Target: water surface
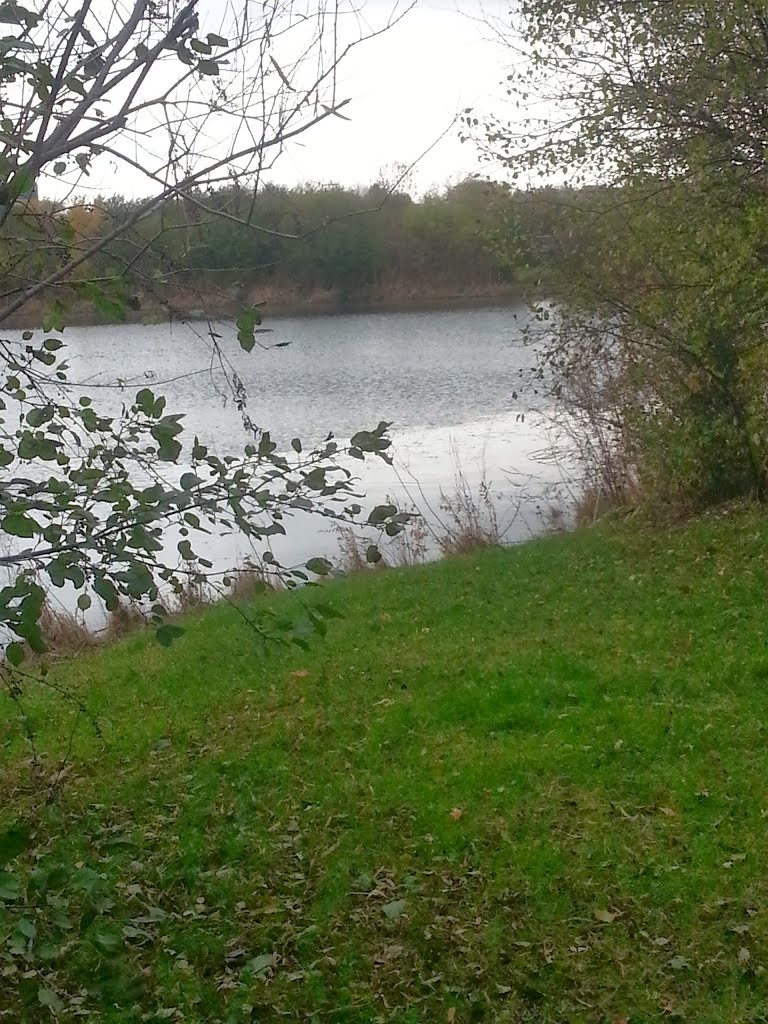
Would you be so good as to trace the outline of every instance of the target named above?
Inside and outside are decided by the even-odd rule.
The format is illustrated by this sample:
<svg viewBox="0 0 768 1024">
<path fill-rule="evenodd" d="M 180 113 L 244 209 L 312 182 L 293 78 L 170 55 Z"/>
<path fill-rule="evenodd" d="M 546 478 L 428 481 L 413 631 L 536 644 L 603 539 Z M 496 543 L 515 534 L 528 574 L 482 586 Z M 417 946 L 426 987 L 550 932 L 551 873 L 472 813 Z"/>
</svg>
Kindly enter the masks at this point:
<svg viewBox="0 0 768 1024">
<path fill-rule="evenodd" d="M 459 470 L 474 490 L 484 476 L 489 483 L 508 541 L 522 539 L 536 529 L 536 500 L 551 475 L 535 456 L 545 444 L 531 380 L 536 345 L 525 342 L 522 329 L 530 322 L 525 307 L 452 311 L 314 316 L 274 320 L 260 340 L 266 347 L 247 354 L 238 347 L 234 324 L 125 325 L 70 328 L 65 333 L 72 380 L 80 382 L 104 411 L 117 411 L 140 387 L 149 386 L 167 397 L 167 412 L 185 412 L 187 428 L 220 455 L 240 450 L 249 439 L 227 383 L 237 376 L 245 389 L 249 416 L 284 448 L 297 436 L 307 445 L 331 432 L 342 440 L 385 419 L 393 424 L 395 467 L 391 469 L 379 461 L 354 465 L 371 506 L 389 495 L 408 505 L 413 499 L 432 523 L 440 514 L 441 492 L 451 492 Z M 275 542 L 274 552 L 289 563 L 336 549 L 336 540 L 325 525 L 301 516 L 287 538 Z M 249 552 L 240 540 L 213 538 L 208 552 L 222 567 Z M 210 329 L 216 336 L 217 351 L 212 352 Z"/>
</svg>

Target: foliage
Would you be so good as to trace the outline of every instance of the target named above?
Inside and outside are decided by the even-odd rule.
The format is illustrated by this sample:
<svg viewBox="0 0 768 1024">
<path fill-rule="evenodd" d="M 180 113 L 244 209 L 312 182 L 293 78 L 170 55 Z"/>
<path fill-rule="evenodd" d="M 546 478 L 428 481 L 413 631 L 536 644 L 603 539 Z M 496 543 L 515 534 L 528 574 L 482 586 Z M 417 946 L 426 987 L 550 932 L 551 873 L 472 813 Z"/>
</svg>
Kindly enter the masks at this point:
<svg viewBox="0 0 768 1024">
<path fill-rule="evenodd" d="M 160 641 L 170 637 L 162 589 L 179 594 L 191 584 L 202 584 L 213 565 L 202 553 L 194 536 L 235 531 L 259 543 L 269 544 L 298 510 L 354 521 L 360 514 L 351 471 L 339 459 L 344 452 L 362 457 L 361 436 L 367 452 L 388 459 L 387 423 L 354 438 L 345 447 L 330 438 L 317 447 L 281 453 L 266 431 L 252 430 L 253 438 L 238 455 L 219 456 L 195 437 L 187 451 L 183 446 L 183 413 L 168 413 L 165 399 L 143 387 L 118 419 L 98 415 L 87 396 L 72 402 L 56 339 L 16 352 L 7 344 L 0 456 L 9 475 L 2 487 L 4 514 L 0 528 L 20 546 L 0 558 L 0 564 L 23 568 L 13 584 L 3 589 L 2 623 L 37 654 L 45 651 L 39 620 L 47 585 L 59 588 L 69 584 L 82 593 L 77 602 L 85 610 L 94 594 L 113 612 L 121 600 L 150 602 Z M 382 506 L 371 511 L 370 523 L 379 530 L 403 528 L 395 508 Z M 23 647 L 17 642 L 6 647 L 6 656 L 13 665 L 23 660 Z M 48 464 L 55 473 L 25 475 L 24 466 Z M 287 570 L 290 582 L 309 578 L 301 569 Z M 166 565 L 169 534 L 177 553 L 175 561 Z M 187 468 L 171 477 L 163 473 L 163 464 Z M 271 634 L 255 620 L 252 625 L 265 640 Z M 253 326 L 240 340 L 246 348 Z M 59 394 L 51 401 L 52 380 Z"/>
<path fill-rule="evenodd" d="M 0 324 L 41 298 L 48 303 L 38 331 L 0 339 L 0 530 L 7 548 L 0 560 L 10 579 L 0 592 L 0 629 L 6 645 L 0 680 L 16 700 L 25 677 L 18 670 L 26 651 L 45 652 L 41 621 L 48 587 L 75 589 L 78 609 L 85 612 L 96 597 L 112 612 L 125 600 L 143 605 L 157 628 L 157 640 L 167 645 L 181 630 L 164 619 L 168 597 L 205 584 L 214 566 L 202 553 L 206 535 L 234 531 L 267 548 L 263 556 L 280 572 L 268 544 L 298 510 L 350 521 L 362 514 L 343 455 L 389 458 L 386 422 L 341 446 L 331 437 L 309 450 L 297 438 L 290 453 L 279 453 L 267 430 L 250 418 L 243 384 L 233 371 L 225 374 L 245 428 L 243 450 L 219 454 L 184 432 L 184 410 L 167 409 L 165 397 L 144 387 L 115 415 L 105 415 L 69 376 L 61 332 L 67 320 L 66 289 L 87 300 L 106 318 L 120 319 L 139 304 L 128 271 L 147 249 L 180 226 L 164 220 L 170 204 L 198 209 L 206 190 L 255 181 L 283 143 L 339 112 L 346 102 L 336 98 L 336 75 L 341 59 L 359 43 L 389 26 L 405 12 L 395 6 L 379 26 L 361 33 L 356 5 L 279 2 L 255 10 L 228 8 L 212 31 L 202 30 L 196 0 L 162 10 L 151 0 L 117 4 L 106 19 L 86 0 L 31 11 L 13 0 L 1 0 L 0 20 L 7 31 L 0 55 L 0 221 L 3 231 L 0 253 L 5 290 L 0 298 Z M 72 207 L 63 217 L 39 197 L 39 186 L 53 178 L 74 188 L 102 161 L 140 176 L 142 198 L 129 205 L 113 202 L 108 210 Z M 301 643 L 322 623 L 320 613 L 308 613 L 279 631 L 260 619 L 250 623 L 261 641 L 285 635 Z M 251 353 L 262 331 L 260 309 L 247 303 L 236 318 L 237 343 Z M 291 586 L 326 573 L 325 562 L 318 560 L 284 573 Z M 96 263 L 115 244 L 129 245 L 119 271 L 102 273 Z M 209 329 L 210 356 L 226 367 L 226 338 Z M 370 513 L 378 529 L 398 532 L 403 523 L 379 508 Z M 152 236 L 137 243 L 131 234 L 150 225 Z M 335 20 L 332 40 L 325 34 L 326 14 Z"/>
<path fill-rule="evenodd" d="M 520 5 L 520 23 L 527 63 L 510 88 L 531 111 L 533 96 L 546 102 L 551 118 L 548 128 L 532 112 L 519 133 L 495 120 L 486 125 L 487 150 L 517 174 L 531 167 L 545 179 L 564 175 L 569 187 L 555 196 L 568 245 L 554 250 L 563 302 L 559 334 L 548 355 L 559 376 L 555 386 L 577 418 L 589 409 L 589 450 L 597 436 L 613 428 L 618 462 L 609 469 L 630 478 L 653 504 L 685 510 L 742 494 L 765 495 L 768 448 L 764 411 L 768 369 L 763 345 L 768 303 L 764 237 L 768 206 L 765 190 L 765 80 L 768 51 L 768 11 L 763 3 L 695 0 L 672 4 L 613 4 L 595 0 L 530 0 Z"/>
<path fill-rule="evenodd" d="M 28 710 L 45 731 L 51 777 L 66 757 L 69 786 L 37 821 L 34 833 L 5 838 L 0 917 L 0 1006 L 13 1021 L 69 1020 L 72 1010 L 88 1011 L 95 1024 L 137 1016 L 195 1024 L 278 1018 L 421 1024 L 450 1020 L 487 1022 L 695 1020 L 701 1024 L 760 1021 L 765 1014 L 768 887 L 764 871 L 765 803 L 765 698 L 764 600 L 768 576 L 762 512 L 749 509 L 669 531 L 603 528 L 406 570 L 366 574 L 317 589 L 308 598 L 345 612 L 313 650 L 273 649 L 256 664 L 235 610 L 222 605 L 202 614 L 169 653 L 140 637 L 55 668 L 54 679 L 86 696 L 92 713 L 109 725 L 107 744 L 83 728 L 66 751 L 75 713 L 39 690 Z M 21 743 L 11 736 L 4 760 L 1 834 L 45 796 L 45 779 L 30 786 Z M 278 617 L 298 611 L 297 593 L 267 598 Z"/>
<path fill-rule="evenodd" d="M 518 200 L 506 187 L 482 180 L 469 180 L 416 201 L 395 185 L 375 184 L 360 191 L 336 185 L 307 185 L 291 189 L 252 180 L 193 194 L 203 210 L 173 197 L 81 262 L 67 291 L 59 289 L 57 298 L 77 311 L 87 311 L 103 320 L 123 318 L 132 304 L 140 315 L 153 317 L 160 309 L 185 312 L 184 305 L 211 313 L 228 312 L 239 297 L 264 295 L 311 296 L 317 292 L 336 292 L 341 303 L 386 295 L 393 297 L 451 289 L 460 293 L 498 289 L 510 283 L 526 257 L 515 244 Z M 17 263 L 4 279 L 8 288 L 20 270 L 53 273 L 61 254 L 38 244 L 57 226 L 65 225 L 70 238 L 69 253 L 78 253 L 113 235 L 141 203 L 137 200 L 98 196 L 88 201 L 76 200 L 65 207 L 37 201 L 16 212 L 8 230 L 16 248 Z M 87 281 L 109 281 L 127 300 L 113 309 Z"/>
</svg>

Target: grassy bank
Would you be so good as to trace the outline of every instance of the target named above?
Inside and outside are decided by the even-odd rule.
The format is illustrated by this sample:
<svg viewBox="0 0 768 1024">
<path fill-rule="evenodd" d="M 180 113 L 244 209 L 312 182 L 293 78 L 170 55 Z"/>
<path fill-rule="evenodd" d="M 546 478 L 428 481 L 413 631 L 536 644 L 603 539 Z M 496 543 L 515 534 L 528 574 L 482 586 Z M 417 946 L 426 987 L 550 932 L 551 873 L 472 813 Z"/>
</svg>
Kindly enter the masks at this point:
<svg viewBox="0 0 768 1024">
<path fill-rule="evenodd" d="M 768 955 L 768 795 L 766 598 L 768 559 L 763 518 L 749 510 L 667 532 L 606 528 L 410 570 L 385 572 L 330 585 L 312 595 L 344 612 L 322 643 L 258 660 L 235 612 L 219 607 L 189 622 L 185 636 L 168 651 L 139 636 L 55 670 L 53 679 L 77 686 L 102 725 L 103 742 L 84 726 L 74 735 L 69 776 L 58 802 L 45 810 L 29 847 L 0 878 L 0 1020 L 75 1020 L 71 1010 L 93 1010 L 90 1021 L 274 1022 L 468 1022 L 636 1024 L 664 1020 L 716 1024 L 766 1021 Z M 6 822 L 39 797 L 40 784 L 29 786 L 18 743 L 3 725 L 13 709 L 1 703 L 2 813 Z M 31 711 L 42 746 L 61 754 L 73 719 L 60 703 L 38 696 Z"/>
</svg>

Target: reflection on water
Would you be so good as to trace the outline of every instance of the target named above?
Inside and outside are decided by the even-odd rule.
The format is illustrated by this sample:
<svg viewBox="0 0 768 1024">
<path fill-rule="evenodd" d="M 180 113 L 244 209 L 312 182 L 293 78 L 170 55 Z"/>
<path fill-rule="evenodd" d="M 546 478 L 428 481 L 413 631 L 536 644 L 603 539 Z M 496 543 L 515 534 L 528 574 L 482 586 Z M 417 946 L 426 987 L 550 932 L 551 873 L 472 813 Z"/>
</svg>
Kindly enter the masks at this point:
<svg viewBox="0 0 768 1024">
<path fill-rule="evenodd" d="M 115 411 L 142 386 L 154 387 L 167 398 L 167 412 L 185 412 L 185 427 L 221 455 L 241 448 L 248 439 L 226 384 L 225 373 L 238 375 L 247 392 L 249 416 L 284 448 L 298 435 L 307 445 L 331 432 L 343 439 L 382 420 L 392 421 L 396 465 L 391 469 L 378 460 L 354 464 L 361 477 L 360 489 L 372 506 L 389 495 L 408 504 L 408 493 L 424 511 L 439 511 L 441 489 L 450 491 L 458 463 L 472 487 L 485 475 L 495 492 L 511 493 L 510 474 L 540 479 L 547 470 L 532 457 L 545 443 L 527 382 L 535 360 L 534 346 L 524 344 L 522 333 L 529 316 L 522 307 L 448 312 L 327 316 L 275 320 L 261 340 L 274 347 L 247 354 L 240 350 L 232 323 L 216 325 L 223 360 L 212 360 L 207 324 L 69 328 L 65 333 L 72 381 L 82 381 L 102 411 Z M 337 542 L 327 526 L 303 515 L 274 547 L 276 555 L 293 564 L 314 554 L 332 552 Z M 229 538 L 215 538 L 206 553 L 222 568 L 248 552 Z M 535 509 L 530 501 L 516 512 L 506 537 L 512 542 L 536 529 Z M 499 500 L 499 519 L 512 517 L 513 504 L 509 498 Z M 104 386 L 125 381 L 124 392 Z"/>
</svg>

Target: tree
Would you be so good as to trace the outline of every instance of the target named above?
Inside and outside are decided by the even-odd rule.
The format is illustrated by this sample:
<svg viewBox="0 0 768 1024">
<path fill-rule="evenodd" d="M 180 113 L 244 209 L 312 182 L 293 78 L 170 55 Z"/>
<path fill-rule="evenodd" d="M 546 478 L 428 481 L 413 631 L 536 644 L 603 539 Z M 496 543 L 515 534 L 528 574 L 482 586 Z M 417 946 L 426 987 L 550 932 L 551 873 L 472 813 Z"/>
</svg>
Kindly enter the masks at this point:
<svg viewBox="0 0 768 1024">
<path fill-rule="evenodd" d="M 221 366 L 243 420 L 247 441 L 241 451 L 221 456 L 184 433 L 184 410 L 169 410 L 163 396 L 144 387 L 126 400 L 121 416 L 104 416 L 69 377 L 63 342 L 50 331 L 64 328 L 70 296 L 89 299 L 104 316 L 120 320 L 138 300 L 127 284 L 146 251 L 161 252 L 168 235 L 194 234 L 204 220 L 224 219 L 258 235 L 286 235 L 259 224 L 252 215 L 263 175 L 290 140 L 343 111 L 347 101 L 338 94 L 337 72 L 348 51 L 394 23 L 405 11 L 395 7 L 380 26 L 360 34 L 357 7 L 342 0 L 245 4 L 221 24 L 204 25 L 196 0 L 181 4 L 139 0 L 115 4 L 84 0 L 29 10 L 14 0 L 1 0 L 0 23 L 7 34 L 0 42 L 0 253 L 6 289 L 0 296 L 0 323 L 8 324 L 24 309 L 40 310 L 41 331 L 25 331 L 21 342 L 0 338 L 0 466 L 0 529 L 8 545 L 0 560 L 11 579 L 0 591 L 0 626 L 14 638 L 5 648 L 4 682 L 15 695 L 25 647 L 45 651 L 39 620 L 48 587 L 74 586 L 82 610 L 97 596 L 110 610 L 124 598 L 147 605 L 161 642 L 169 642 L 178 628 L 166 620 L 164 593 L 209 579 L 213 568 L 196 545 L 206 531 L 237 531 L 267 546 L 264 559 L 280 570 L 267 545 L 299 510 L 354 522 L 362 516 L 345 456 L 388 458 L 387 423 L 359 432 L 344 445 L 331 438 L 307 451 L 297 437 L 286 454 L 252 418 L 243 386 L 226 359 L 226 340 L 209 324 L 211 355 Z M 71 210 L 66 217 L 36 196 L 53 179 L 73 189 L 106 162 L 136 182 L 139 200 L 109 204 L 109 229 L 91 211 Z M 248 353 L 263 344 L 258 307 L 243 309 L 232 332 Z M 406 518 L 389 505 L 372 510 L 367 523 L 391 535 L 401 529 Z M 328 562 L 318 557 L 302 568 L 284 570 L 292 584 L 329 572 Z M 238 198 L 238 208 L 208 203 L 209 191 L 225 183 Z M 322 613 L 314 610 L 294 628 L 294 640 L 322 626 Z M 249 622 L 263 640 L 278 635 L 262 614 Z M 163 552 L 171 542 L 178 556 L 168 565 Z M 139 230 L 151 221 L 154 231 L 146 238 Z"/>
<path fill-rule="evenodd" d="M 565 259 L 556 260 L 554 279 L 563 302 L 548 361 L 556 371 L 558 391 L 583 411 L 594 429 L 614 431 L 608 459 L 622 461 L 627 488 L 663 503 L 687 508 L 743 494 L 765 497 L 768 451 L 764 407 L 768 368 L 764 349 L 768 302 L 765 251 L 767 148 L 768 6 L 753 0 L 685 0 L 679 3 L 610 3 L 603 0 L 523 0 L 511 36 L 519 66 L 510 76 L 510 91 L 526 114 L 516 127 L 491 118 L 485 125 L 486 156 L 499 160 L 518 178 L 536 173 L 543 182 L 569 185 L 559 196 L 559 218 L 571 239 Z"/>
</svg>

